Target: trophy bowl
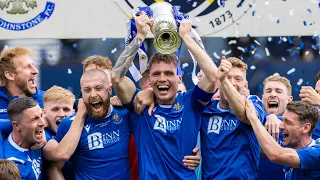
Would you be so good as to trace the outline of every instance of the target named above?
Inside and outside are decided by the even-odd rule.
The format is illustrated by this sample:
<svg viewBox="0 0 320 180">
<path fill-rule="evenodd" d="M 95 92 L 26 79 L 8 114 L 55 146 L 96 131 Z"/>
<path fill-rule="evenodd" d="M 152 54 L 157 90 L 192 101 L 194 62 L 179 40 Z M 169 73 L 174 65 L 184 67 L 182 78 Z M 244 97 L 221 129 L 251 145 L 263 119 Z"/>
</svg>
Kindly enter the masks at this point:
<svg viewBox="0 0 320 180">
<path fill-rule="evenodd" d="M 177 32 L 177 26 L 173 12 L 172 5 L 166 2 L 157 2 L 150 5 L 150 8 L 153 13 L 154 25 L 151 29 L 151 31 L 155 37 L 154 40 L 154 46 L 156 50 L 160 53 L 165 54 L 169 54 L 173 53 L 177 51 L 181 44 L 180 36 Z"/>
</svg>

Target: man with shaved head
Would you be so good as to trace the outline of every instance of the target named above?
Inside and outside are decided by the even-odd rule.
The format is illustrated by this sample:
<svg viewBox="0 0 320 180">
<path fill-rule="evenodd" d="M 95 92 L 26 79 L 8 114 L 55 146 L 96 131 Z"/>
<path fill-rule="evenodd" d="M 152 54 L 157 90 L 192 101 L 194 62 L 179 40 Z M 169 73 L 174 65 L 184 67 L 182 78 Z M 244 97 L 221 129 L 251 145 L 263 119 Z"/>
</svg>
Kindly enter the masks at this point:
<svg viewBox="0 0 320 180">
<path fill-rule="evenodd" d="M 87 114 L 82 118 L 85 118 L 84 128 L 81 135 L 79 144 L 70 160 L 74 166 L 75 175 L 75 179 L 130 179 L 130 171 L 128 153 L 129 143 L 131 132 L 129 125 L 129 115 L 127 110 L 114 107 L 110 104 L 109 77 L 105 72 L 97 69 L 94 69 L 85 71 L 81 78 L 80 82 L 84 105 L 82 108 L 86 108 Z M 74 117 L 70 117 L 61 121 L 57 133 L 56 138 L 59 142 L 69 129 Z M 59 167 L 63 167 L 60 164 L 64 162 L 59 162 Z"/>
</svg>

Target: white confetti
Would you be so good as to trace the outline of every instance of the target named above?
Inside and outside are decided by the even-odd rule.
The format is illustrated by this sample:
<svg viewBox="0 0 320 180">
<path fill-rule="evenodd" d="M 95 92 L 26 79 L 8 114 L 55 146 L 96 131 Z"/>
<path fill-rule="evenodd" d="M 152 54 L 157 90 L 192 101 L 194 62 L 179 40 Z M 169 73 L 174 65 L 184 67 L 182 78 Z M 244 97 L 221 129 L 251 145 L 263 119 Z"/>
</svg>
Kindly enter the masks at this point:
<svg viewBox="0 0 320 180">
<path fill-rule="evenodd" d="M 9 48 L 9 46 L 8 45 L 4 45 L 3 51 L 4 50 L 5 50 Z"/>
<path fill-rule="evenodd" d="M 261 45 L 257 40 L 254 40 L 254 41 L 256 44 Z"/>
<path fill-rule="evenodd" d="M 182 67 L 183 69 L 187 67 L 188 67 L 188 63 L 184 63 L 183 65 L 182 63 Z"/>
<path fill-rule="evenodd" d="M 253 65 L 251 66 L 250 67 L 251 70 L 253 70 L 257 68 Z"/>
<path fill-rule="evenodd" d="M 272 41 L 272 37 L 268 37 L 268 41 L 271 42 Z"/>
<path fill-rule="evenodd" d="M 253 54 L 254 54 L 256 49 L 256 48 L 250 53 Z"/>
<path fill-rule="evenodd" d="M 228 55 L 233 51 L 231 50 L 227 51 L 223 50 L 222 51 L 221 53 L 226 56 L 227 55 Z"/>
<path fill-rule="evenodd" d="M 67 73 L 69 74 L 72 74 L 72 70 L 70 69 L 69 68 Z"/>
<path fill-rule="evenodd" d="M 112 54 L 116 52 L 117 50 L 117 48 L 114 48 L 111 52 Z"/>
<path fill-rule="evenodd" d="M 230 44 L 228 45 L 235 44 L 238 42 L 236 40 L 231 40 L 227 43 Z"/>
<path fill-rule="evenodd" d="M 197 6 L 197 2 L 193 2 L 192 7 L 196 7 Z"/>
<path fill-rule="evenodd" d="M 299 86 L 303 83 L 303 79 L 300 78 L 297 83 L 298 87 Z"/>
<path fill-rule="evenodd" d="M 287 73 L 288 75 L 294 72 L 295 72 L 295 68 L 290 69 Z"/>
<path fill-rule="evenodd" d="M 286 60 L 283 56 L 282 59 L 281 57 L 282 61 L 286 61 Z"/>
<path fill-rule="evenodd" d="M 267 47 L 265 47 L 266 56 L 270 56 L 270 53 Z"/>
<path fill-rule="evenodd" d="M 237 49 L 242 51 L 245 52 L 244 48 L 239 46 L 238 45 Z"/>
<path fill-rule="evenodd" d="M 291 9 L 289 12 L 290 15 L 293 16 L 293 13 L 295 9 Z"/>
<path fill-rule="evenodd" d="M 220 55 L 219 57 L 218 54 L 215 52 L 212 54 L 216 57 L 214 58 L 220 59 Z"/>
<path fill-rule="evenodd" d="M 231 40 L 227 43 L 230 45 L 233 44 L 237 44 L 237 40 Z"/>
<path fill-rule="evenodd" d="M 305 55 L 308 55 L 309 53 L 309 51 L 307 51 L 306 50 Z"/>
<path fill-rule="evenodd" d="M 283 42 L 287 42 L 287 38 L 285 37 L 282 38 Z"/>
<path fill-rule="evenodd" d="M 106 41 L 106 38 L 102 38 L 102 41 Z"/>
<path fill-rule="evenodd" d="M 236 29 L 235 36 L 237 38 L 239 38 L 239 33 Z"/>
</svg>

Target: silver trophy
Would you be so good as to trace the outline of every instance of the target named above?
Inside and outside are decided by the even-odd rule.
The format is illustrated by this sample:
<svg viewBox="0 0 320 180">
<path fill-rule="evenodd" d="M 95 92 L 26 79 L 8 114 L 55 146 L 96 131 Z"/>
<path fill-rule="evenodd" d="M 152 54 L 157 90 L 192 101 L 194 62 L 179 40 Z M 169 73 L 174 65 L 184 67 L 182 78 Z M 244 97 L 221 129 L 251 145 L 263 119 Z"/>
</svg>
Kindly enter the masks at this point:
<svg viewBox="0 0 320 180">
<path fill-rule="evenodd" d="M 151 31 L 155 37 L 154 40 L 154 44 L 155 48 L 159 53 L 166 54 L 170 54 L 177 51 L 180 46 L 181 42 L 179 34 L 177 32 L 177 26 L 173 13 L 172 5 L 166 2 L 157 2 L 150 5 L 150 8 L 153 13 L 154 25 L 151 30 Z"/>
</svg>

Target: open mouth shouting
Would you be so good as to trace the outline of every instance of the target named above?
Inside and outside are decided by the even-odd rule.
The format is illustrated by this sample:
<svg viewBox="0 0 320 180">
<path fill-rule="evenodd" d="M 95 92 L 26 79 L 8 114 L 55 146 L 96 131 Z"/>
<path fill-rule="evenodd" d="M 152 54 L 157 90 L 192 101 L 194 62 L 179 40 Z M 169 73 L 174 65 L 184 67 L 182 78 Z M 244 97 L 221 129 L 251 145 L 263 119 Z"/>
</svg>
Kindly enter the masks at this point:
<svg viewBox="0 0 320 180">
<path fill-rule="evenodd" d="M 272 110 L 277 110 L 279 105 L 278 102 L 274 101 L 269 101 L 268 104 L 269 109 Z"/>
<path fill-rule="evenodd" d="M 56 121 L 56 125 L 59 126 L 59 124 L 60 124 L 62 119 L 60 119 Z"/>
<path fill-rule="evenodd" d="M 93 101 L 91 103 L 91 107 L 92 105 L 93 109 L 97 110 L 101 108 L 103 104 L 102 101 L 98 100 Z"/>
<path fill-rule="evenodd" d="M 171 86 L 165 85 L 161 85 L 157 86 L 158 91 L 159 89 L 160 94 L 165 94 L 169 91 L 170 87 Z"/>
<path fill-rule="evenodd" d="M 36 87 L 35 82 L 35 77 L 33 77 L 29 79 L 28 82 L 31 87 L 35 88 Z"/>
<path fill-rule="evenodd" d="M 36 139 L 42 139 L 43 137 L 43 129 L 38 129 L 37 131 L 36 129 L 35 135 Z"/>
</svg>

